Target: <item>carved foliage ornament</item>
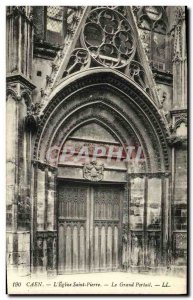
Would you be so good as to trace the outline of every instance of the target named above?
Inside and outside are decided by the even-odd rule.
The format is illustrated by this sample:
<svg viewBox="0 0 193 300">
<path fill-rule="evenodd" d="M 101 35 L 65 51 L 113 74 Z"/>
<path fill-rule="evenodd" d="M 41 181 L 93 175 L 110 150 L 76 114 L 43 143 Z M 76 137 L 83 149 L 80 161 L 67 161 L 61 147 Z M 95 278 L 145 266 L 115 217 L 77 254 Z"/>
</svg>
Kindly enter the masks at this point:
<svg viewBox="0 0 193 300">
<path fill-rule="evenodd" d="M 92 10 L 88 18 L 87 18 L 85 26 L 82 32 L 82 42 L 84 47 L 86 47 L 97 64 L 114 68 L 120 68 L 126 66 L 130 60 L 134 57 L 136 48 L 134 39 L 133 38 L 132 29 L 130 25 L 126 19 L 118 12 L 114 10 L 107 8 L 97 8 Z"/>
<path fill-rule="evenodd" d="M 90 162 L 92 163 L 84 164 L 83 171 L 83 177 L 88 180 L 93 181 L 101 181 L 103 179 L 104 173 L 104 165 L 98 163 L 95 161 Z"/>
</svg>

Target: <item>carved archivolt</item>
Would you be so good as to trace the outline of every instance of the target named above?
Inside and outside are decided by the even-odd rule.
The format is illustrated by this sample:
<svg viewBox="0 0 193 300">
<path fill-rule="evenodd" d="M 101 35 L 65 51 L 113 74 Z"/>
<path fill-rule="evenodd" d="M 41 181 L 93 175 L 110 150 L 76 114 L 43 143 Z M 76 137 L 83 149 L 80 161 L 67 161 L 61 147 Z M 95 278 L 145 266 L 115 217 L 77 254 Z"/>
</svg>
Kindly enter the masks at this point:
<svg viewBox="0 0 193 300">
<path fill-rule="evenodd" d="M 116 93 L 123 98 L 123 94 L 125 94 L 125 103 L 127 103 L 128 107 L 133 107 L 141 120 L 143 120 L 146 130 L 151 138 L 151 142 L 155 145 L 154 150 L 156 154 L 157 163 L 160 169 L 164 159 L 165 168 L 168 169 L 169 165 L 168 149 L 166 140 L 167 132 L 166 130 L 164 134 L 164 122 L 156 109 L 136 87 L 130 85 L 128 81 L 126 87 L 119 77 L 119 79 L 107 73 L 103 74 L 99 74 L 76 80 L 58 93 L 53 99 L 47 107 L 43 116 L 42 116 L 35 143 L 34 159 L 39 159 L 40 153 L 46 152 L 45 145 L 41 142 L 46 140 L 46 144 L 50 145 L 54 132 L 57 132 L 58 128 L 60 127 L 58 122 L 64 122 L 64 127 L 60 128 L 63 133 L 59 134 L 57 139 L 57 143 L 62 143 L 62 139 L 64 138 L 64 131 L 67 133 L 78 125 L 81 117 L 73 117 L 77 124 L 61 121 L 68 117 L 69 121 L 69 111 L 78 111 L 80 106 L 87 102 L 93 103 L 98 98 L 91 96 L 96 91 L 95 84 L 106 84 L 105 90 L 108 86 L 112 93 Z M 124 126 L 125 130 L 129 130 L 129 125 L 127 126 L 125 120 L 129 122 L 130 116 L 123 111 L 121 107 L 116 107 L 116 103 L 112 103 L 111 106 L 113 106 L 115 111 L 119 111 L 120 119 L 116 112 L 116 124 L 112 124 L 110 121 L 110 127 L 114 127 L 115 131 L 120 126 Z M 101 110 L 97 105 L 96 107 L 87 118 L 97 117 L 97 109 Z M 138 134 L 140 135 L 140 139 L 143 139 L 143 130 L 135 126 L 135 130 L 138 130 Z M 81 102 L 81 103 L 72 100 L 76 98 L 77 93 Z M 107 109 L 107 105 L 109 100 L 104 98 L 105 109 Z M 52 126 L 52 133 L 47 136 L 48 131 L 50 126 Z M 69 95 L 75 92 L 74 97 L 71 96 L 69 101 Z M 120 138 L 124 143 L 126 142 L 125 137 Z M 104 118 L 104 123 L 108 123 L 107 118 Z M 112 108 L 108 111 L 112 116 Z M 89 86 L 89 90 L 85 90 L 86 86 Z M 120 128 L 116 134 L 120 135 Z M 84 99 L 83 94 L 88 96 Z M 86 116 L 82 116 L 84 121 Z M 103 115 L 99 115 L 100 120 Z M 143 147 L 146 143 L 144 140 Z M 60 115 L 62 111 L 64 115 Z M 42 154 L 40 159 L 43 159 Z M 150 164 L 148 169 L 150 170 Z"/>
</svg>

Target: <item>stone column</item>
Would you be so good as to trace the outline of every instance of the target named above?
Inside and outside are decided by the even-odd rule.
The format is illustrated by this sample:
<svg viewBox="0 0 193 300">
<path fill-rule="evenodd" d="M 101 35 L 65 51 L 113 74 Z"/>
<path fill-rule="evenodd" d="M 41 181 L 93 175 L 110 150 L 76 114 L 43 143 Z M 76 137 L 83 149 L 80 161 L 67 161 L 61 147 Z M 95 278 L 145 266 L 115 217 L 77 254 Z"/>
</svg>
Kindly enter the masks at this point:
<svg viewBox="0 0 193 300">
<path fill-rule="evenodd" d="M 48 185 L 47 204 L 47 230 L 50 231 L 55 231 L 56 229 L 56 173 L 54 168 L 53 167 L 49 167 L 48 172 Z"/>
<path fill-rule="evenodd" d="M 187 247 L 186 243 L 187 241 L 187 69 L 186 26 L 186 16 L 185 7 L 176 7 L 176 17 L 173 28 L 174 32 L 174 38 L 173 81 L 173 106 L 171 112 L 171 137 L 169 142 L 172 150 L 172 188 L 171 203 L 172 207 L 171 212 L 171 228 L 172 250 L 172 268 L 180 270 L 186 265 Z"/>
<path fill-rule="evenodd" d="M 12 93 L 8 95 L 7 99 L 6 134 L 7 134 L 6 141 L 6 149 L 7 171 L 7 193 L 6 210 L 7 214 L 6 218 L 7 228 L 7 262 L 9 268 L 13 268 L 17 263 L 17 255 L 16 257 L 17 249 L 17 242 L 15 242 L 15 233 L 17 230 L 17 201 L 16 196 L 17 192 L 16 179 L 16 170 L 17 166 L 16 151 L 17 147 L 15 142 L 17 137 L 17 97 Z"/>
<path fill-rule="evenodd" d="M 174 51 L 173 56 L 174 54 L 173 63 L 173 108 L 180 108 L 178 109 L 187 108 L 187 60 L 186 37 L 186 28 L 185 11 L 185 7 L 177 7 L 176 12 L 176 18 L 174 26 Z"/>
<path fill-rule="evenodd" d="M 45 271 L 45 262 L 44 258 L 45 248 L 45 244 L 44 240 L 45 234 L 45 193 L 46 187 L 45 183 L 46 175 L 46 170 L 45 164 L 35 161 L 33 164 L 33 174 L 32 189 L 31 187 L 32 193 L 32 203 L 33 207 L 32 212 L 32 228 L 31 232 L 32 236 L 32 245 L 31 243 L 32 251 L 32 271 Z"/>
<path fill-rule="evenodd" d="M 49 166 L 48 166 L 46 170 L 46 197 L 45 202 L 46 200 L 45 211 L 45 228 L 46 232 L 47 254 L 47 258 L 46 262 L 47 264 L 46 266 L 47 272 L 52 273 L 56 273 L 56 267 L 57 269 L 56 262 L 57 253 L 56 244 L 57 232 L 56 227 L 57 229 L 56 208 L 56 168 Z"/>
<path fill-rule="evenodd" d="M 35 267 L 35 271 L 40 272 L 56 272 L 56 239 L 57 235 L 56 228 L 56 182 L 56 169 L 46 164 L 39 161 L 36 161 L 34 165 L 34 180 L 33 185 L 34 189 L 33 194 L 33 233 L 32 231 L 33 239 L 33 266 Z"/>
<path fill-rule="evenodd" d="M 169 267 L 170 265 L 170 261 L 171 241 L 171 192 L 170 194 L 171 186 L 171 177 L 170 175 L 169 177 L 167 172 L 164 177 L 162 179 L 162 216 L 163 220 L 162 223 L 163 232 L 162 236 L 163 240 L 163 256 L 162 263 L 163 261 L 163 266 Z"/>
<path fill-rule="evenodd" d="M 172 146 L 172 166 L 173 164 L 172 173 L 172 196 L 171 203 L 172 207 L 171 216 L 171 225 L 172 233 L 171 231 L 172 241 L 172 255 L 171 260 L 172 270 L 175 272 L 183 272 L 186 270 L 187 256 L 187 214 L 188 216 L 187 207 L 187 170 L 187 136 L 178 136 L 178 132 L 173 133 Z"/>
<path fill-rule="evenodd" d="M 7 235 L 7 242 L 8 256 L 7 265 L 12 267 L 23 273 L 28 274 L 30 270 L 30 194 L 28 182 L 29 174 L 28 164 L 30 152 L 31 139 L 25 129 L 25 119 L 27 112 L 27 108 L 31 103 L 31 93 L 35 86 L 31 82 L 31 73 L 33 46 L 33 24 L 31 16 L 31 8 L 24 6 L 9 6 L 6 8 L 7 16 L 7 37 L 6 41 L 7 81 L 7 147 Z"/>
<path fill-rule="evenodd" d="M 11 93 L 8 89 L 7 108 L 7 175 L 7 220 L 8 250 L 8 264 L 13 264 L 17 270 L 28 273 L 30 268 L 30 200 L 30 194 L 28 182 L 29 171 L 27 158 L 30 153 L 30 138 L 27 137 L 29 133 L 25 131 L 25 117 L 27 113 L 27 104 L 23 96 L 13 96 L 14 92 Z M 10 254 L 11 249 L 9 245 L 12 245 L 12 254 Z M 17 84 L 18 89 L 20 90 L 20 84 Z M 12 263 L 11 259 L 12 256 Z"/>
<path fill-rule="evenodd" d="M 123 218 L 122 223 L 123 221 L 122 228 L 123 228 L 122 235 L 122 261 L 123 269 L 126 270 L 128 269 L 129 265 L 129 221 L 128 217 L 129 213 L 129 206 L 130 190 L 129 192 L 130 184 L 130 180 L 127 172 L 126 177 L 127 182 L 125 184 L 124 190 L 123 209 Z"/>
</svg>

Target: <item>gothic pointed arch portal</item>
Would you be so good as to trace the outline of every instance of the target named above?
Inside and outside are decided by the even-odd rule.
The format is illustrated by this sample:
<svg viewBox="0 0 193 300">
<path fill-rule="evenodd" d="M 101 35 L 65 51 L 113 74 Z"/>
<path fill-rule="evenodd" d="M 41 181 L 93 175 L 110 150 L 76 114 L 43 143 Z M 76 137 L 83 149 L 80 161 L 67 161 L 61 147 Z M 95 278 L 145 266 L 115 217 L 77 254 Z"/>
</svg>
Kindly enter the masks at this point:
<svg viewBox="0 0 193 300">
<path fill-rule="evenodd" d="M 73 76 L 59 84 L 52 93 L 42 116 L 34 147 L 34 175 L 32 180 L 34 212 L 33 249 L 33 266 L 38 269 L 56 270 L 60 273 L 71 272 L 98 271 L 116 271 L 124 268 L 137 269 L 157 268 L 166 265 L 168 249 L 168 218 L 169 212 L 168 197 L 170 161 L 167 145 L 167 137 L 168 133 L 164 119 L 147 94 L 131 80 L 117 71 L 104 68 L 96 68 Z"/>
</svg>

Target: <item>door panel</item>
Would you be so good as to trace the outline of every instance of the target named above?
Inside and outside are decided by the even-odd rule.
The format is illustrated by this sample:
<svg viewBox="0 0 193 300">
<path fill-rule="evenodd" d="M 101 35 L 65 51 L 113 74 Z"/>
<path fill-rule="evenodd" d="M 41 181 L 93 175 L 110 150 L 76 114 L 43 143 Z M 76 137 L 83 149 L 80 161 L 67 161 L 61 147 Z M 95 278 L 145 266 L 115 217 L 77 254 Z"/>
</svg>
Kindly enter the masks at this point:
<svg viewBox="0 0 193 300">
<path fill-rule="evenodd" d="M 119 266 L 119 261 L 118 259 L 121 246 L 120 236 L 121 228 L 121 205 L 123 194 L 122 189 L 118 186 L 100 186 L 94 187 L 94 216 L 95 238 L 95 258 L 93 266 L 93 270 L 104 270 L 108 271 L 117 270 Z M 98 257 L 97 253 L 99 253 L 99 257 Z"/>
<path fill-rule="evenodd" d="M 121 243 L 120 239 L 121 225 L 121 212 L 122 190 L 120 187 L 107 185 L 101 186 L 61 183 L 58 188 L 59 205 L 58 206 L 58 272 L 61 274 L 67 272 L 104 271 L 118 270 L 121 259 L 120 254 Z"/>
<path fill-rule="evenodd" d="M 58 272 L 60 273 L 69 272 L 86 271 L 86 252 L 87 218 L 87 197 L 88 187 L 83 186 L 67 185 L 59 185 L 59 189 L 58 195 L 59 199 L 58 218 Z"/>
</svg>

